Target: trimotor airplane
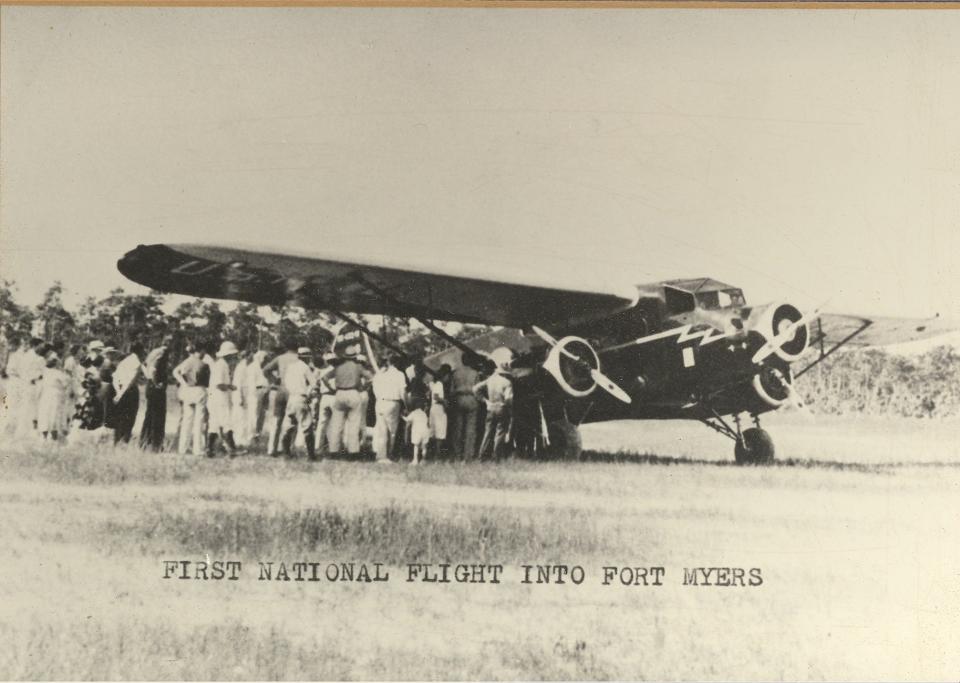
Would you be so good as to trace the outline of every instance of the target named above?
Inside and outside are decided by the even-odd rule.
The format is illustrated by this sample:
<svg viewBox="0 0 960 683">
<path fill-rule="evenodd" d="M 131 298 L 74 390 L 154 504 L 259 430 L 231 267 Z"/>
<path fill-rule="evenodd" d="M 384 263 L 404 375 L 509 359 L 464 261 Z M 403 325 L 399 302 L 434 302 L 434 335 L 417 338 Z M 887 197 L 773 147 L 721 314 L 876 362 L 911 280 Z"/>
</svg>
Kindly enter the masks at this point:
<svg viewBox="0 0 960 683">
<path fill-rule="evenodd" d="M 379 314 L 414 318 L 455 345 L 451 350 L 428 360 L 428 365 L 489 362 L 483 351 L 506 345 L 516 356 L 513 366 L 517 394 L 515 439 L 550 457 L 577 457 L 581 452 L 578 424 L 619 419 L 696 419 L 733 440 L 737 463 L 762 463 L 774 459 L 774 442 L 758 421 L 761 415 L 788 405 L 802 405 L 792 382 L 843 346 L 887 344 L 912 341 L 952 331 L 956 326 L 942 319 L 913 320 L 804 312 L 787 302 L 748 306 L 741 289 L 709 278 L 681 279 L 638 285 L 626 291 L 581 291 L 524 282 L 486 280 L 377 263 L 336 260 L 222 246 L 140 245 L 118 261 L 118 270 L 131 280 L 160 291 L 270 305 L 290 304 L 330 312 L 363 328 L 346 314 Z M 465 344 L 445 334 L 433 320 L 486 324 L 505 328 Z M 741 428 L 743 414 L 749 415 L 753 426 Z"/>
</svg>

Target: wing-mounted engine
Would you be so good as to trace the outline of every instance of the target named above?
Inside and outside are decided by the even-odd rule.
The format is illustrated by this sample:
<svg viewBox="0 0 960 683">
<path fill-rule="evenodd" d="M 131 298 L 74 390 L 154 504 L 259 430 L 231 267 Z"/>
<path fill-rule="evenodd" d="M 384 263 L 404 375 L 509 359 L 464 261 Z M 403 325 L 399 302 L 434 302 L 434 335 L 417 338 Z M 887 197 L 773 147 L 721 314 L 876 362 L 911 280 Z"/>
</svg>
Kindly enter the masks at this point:
<svg viewBox="0 0 960 683">
<path fill-rule="evenodd" d="M 553 377 L 564 391 L 570 395 L 579 398 L 585 397 L 594 391 L 597 385 L 591 371 L 598 370 L 600 366 L 598 354 L 588 342 L 580 337 L 569 336 L 561 339 L 552 347 L 543 364 L 543 368 Z"/>
<path fill-rule="evenodd" d="M 753 390 L 762 403 L 772 408 L 779 408 L 792 401 L 793 391 L 789 369 L 785 373 L 779 369 L 771 366 L 763 366 L 753 379 L 751 385 Z"/>
<path fill-rule="evenodd" d="M 554 378 L 565 392 L 577 398 L 588 396 L 598 386 L 622 402 L 629 404 L 632 400 L 627 392 L 600 371 L 600 364 L 598 355 L 591 345 L 582 337 L 568 336 L 558 340 L 541 328 L 533 325 L 532 330 L 550 345 L 551 349 L 542 366 Z"/>
</svg>

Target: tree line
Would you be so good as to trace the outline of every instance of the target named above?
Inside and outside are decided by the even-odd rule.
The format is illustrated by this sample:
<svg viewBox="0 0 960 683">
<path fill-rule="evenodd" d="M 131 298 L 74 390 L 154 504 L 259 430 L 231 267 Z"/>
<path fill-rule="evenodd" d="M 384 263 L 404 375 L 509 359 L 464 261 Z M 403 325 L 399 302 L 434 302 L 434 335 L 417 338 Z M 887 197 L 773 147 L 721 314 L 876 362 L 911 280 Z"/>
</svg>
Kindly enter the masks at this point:
<svg viewBox="0 0 960 683">
<path fill-rule="evenodd" d="M 104 298 L 88 297 L 77 307 L 69 308 L 64 304 L 64 289 L 60 281 L 54 282 L 36 307 L 17 303 L 15 282 L 1 281 L 0 286 L 0 327 L 9 342 L 16 343 L 33 336 L 68 347 L 95 339 L 125 351 L 134 340 L 140 341 L 148 350 L 157 346 L 168 337 L 173 358 L 183 357 L 188 343 L 216 343 L 227 338 L 241 348 L 271 351 L 293 344 L 318 349 L 328 347 L 333 340 L 333 331 L 343 323 L 328 313 L 308 310 L 293 306 L 259 306 L 243 303 L 224 308 L 216 301 L 197 298 L 183 301 L 174 307 L 170 298 L 160 294 L 134 294 L 117 287 Z M 449 344 L 429 332 L 415 321 L 389 316 L 355 316 L 381 334 L 392 344 L 411 356 L 426 355 L 448 348 Z M 454 325 L 447 331 L 461 339 L 467 339 L 489 328 L 477 325 Z"/>
<path fill-rule="evenodd" d="M 859 414 L 924 418 L 950 418 L 960 416 L 960 355 L 953 346 L 938 346 L 918 355 L 907 356 L 889 353 L 880 348 L 851 350 L 837 353 L 797 380 L 796 386 L 812 411 L 821 414 Z"/>
</svg>

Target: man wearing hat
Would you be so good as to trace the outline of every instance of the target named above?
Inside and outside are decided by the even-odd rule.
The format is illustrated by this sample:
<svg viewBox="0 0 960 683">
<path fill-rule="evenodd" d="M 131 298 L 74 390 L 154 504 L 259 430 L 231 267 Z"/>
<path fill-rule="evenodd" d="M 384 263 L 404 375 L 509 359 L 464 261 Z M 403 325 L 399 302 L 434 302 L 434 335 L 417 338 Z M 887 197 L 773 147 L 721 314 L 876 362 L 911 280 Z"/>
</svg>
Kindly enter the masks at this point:
<svg viewBox="0 0 960 683">
<path fill-rule="evenodd" d="M 485 429 L 479 452 L 480 459 L 484 460 L 491 456 L 496 460 L 501 459 L 508 444 L 511 424 L 513 397 L 513 383 L 510 373 L 513 357 L 512 352 L 505 347 L 500 347 L 490 354 L 497 368 L 491 376 L 475 385 L 473 390 L 476 397 L 485 401 L 486 406 Z"/>
<path fill-rule="evenodd" d="M 282 385 L 287 394 L 287 400 L 285 416 L 286 426 L 282 440 L 282 450 L 285 456 L 290 457 L 298 431 L 302 431 L 309 459 L 315 461 L 314 425 L 310 403 L 310 397 L 315 380 L 313 370 L 307 361 L 312 358 L 312 351 L 307 347 L 298 347 L 297 352 L 297 359 L 287 365 L 282 378 Z"/>
<path fill-rule="evenodd" d="M 102 365 L 103 353 L 105 346 L 103 342 L 99 340 L 93 340 L 87 344 L 87 355 L 80 363 L 86 368 L 95 367 L 94 373 L 98 373 L 99 369 Z"/>
<path fill-rule="evenodd" d="M 207 401 L 208 413 L 208 424 L 207 457 L 214 457 L 218 438 L 222 437 L 231 457 L 236 456 L 237 450 L 232 431 L 232 397 L 237 387 L 232 383 L 233 370 L 238 361 L 238 349 L 232 341 L 223 341 L 220 346 L 211 370 Z"/>
</svg>

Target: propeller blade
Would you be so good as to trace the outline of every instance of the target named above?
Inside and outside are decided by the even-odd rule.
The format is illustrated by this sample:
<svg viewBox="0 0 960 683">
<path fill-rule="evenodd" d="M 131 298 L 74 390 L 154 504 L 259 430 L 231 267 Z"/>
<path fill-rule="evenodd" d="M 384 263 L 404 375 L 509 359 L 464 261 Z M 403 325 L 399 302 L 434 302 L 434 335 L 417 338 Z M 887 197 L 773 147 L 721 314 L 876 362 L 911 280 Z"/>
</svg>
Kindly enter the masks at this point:
<svg viewBox="0 0 960 683">
<path fill-rule="evenodd" d="M 547 332 L 541 328 L 535 325 L 531 328 L 537 335 L 551 346 L 555 346 L 558 344 L 558 340 L 556 339 Z"/>
<path fill-rule="evenodd" d="M 590 367 L 590 374 L 596 384 L 618 399 L 628 404 L 632 403 L 630 396 L 621 388 L 597 369 Z M 559 342 L 554 337 L 544 330 L 534 325 L 532 329 L 539 337 L 553 347 L 558 347 Z M 580 364 L 589 366 L 589 363 L 580 358 L 563 346 L 559 346 L 559 352 Z"/>
<path fill-rule="evenodd" d="M 821 313 L 821 309 L 818 308 L 807 314 L 802 315 L 799 319 L 789 324 L 780 332 L 764 344 L 754 355 L 752 359 L 753 363 L 759 365 L 782 346 L 792 340 L 796 329 L 800 326 L 816 320 Z"/>
<path fill-rule="evenodd" d="M 598 370 L 591 369 L 591 376 L 598 385 L 616 398 L 625 403 L 631 404 L 632 400 L 628 394 L 621 388 Z"/>
</svg>

